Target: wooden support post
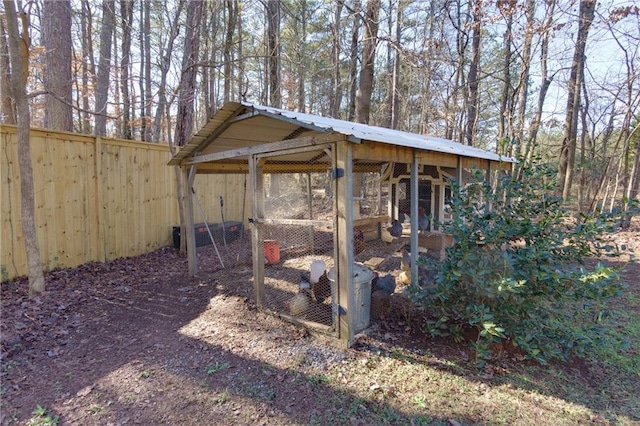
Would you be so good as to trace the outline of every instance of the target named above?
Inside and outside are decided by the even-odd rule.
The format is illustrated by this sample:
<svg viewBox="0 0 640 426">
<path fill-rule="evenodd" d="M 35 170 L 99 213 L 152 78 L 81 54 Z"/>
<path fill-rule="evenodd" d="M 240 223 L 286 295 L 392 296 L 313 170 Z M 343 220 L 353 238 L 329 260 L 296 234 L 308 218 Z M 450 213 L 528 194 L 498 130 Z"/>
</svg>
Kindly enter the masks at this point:
<svg viewBox="0 0 640 426">
<path fill-rule="evenodd" d="M 418 153 L 415 149 L 411 169 L 411 237 L 410 241 L 411 247 L 411 286 L 418 286 L 418 264 L 417 262 L 419 253 L 418 248 L 419 216 L 418 218 L 419 188 L 419 166 L 418 162 L 419 160 Z"/>
<path fill-rule="evenodd" d="M 308 202 L 309 219 L 313 221 L 313 198 L 311 180 L 311 173 L 306 173 L 307 204 Z M 308 229 L 309 234 L 308 235 L 310 243 L 310 253 L 315 254 L 314 235 L 314 229 L 311 225 Z"/>
<path fill-rule="evenodd" d="M 487 186 L 491 187 L 492 183 L 491 178 L 491 162 L 489 161 L 488 160 L 487 165 L 485 177 L 485 181 Z M 485 213 L 488 214 L 492 211 L 492 207 L 491 203 L 489 199 L 487 199 L 485 205 Z"/>
<path fill-rule="evenodd" d="M 264 199 L 263 180 L 264 178 L 262 165 L 263 161 L 254 154 L 249 156 L 249 178 L 251 198 L 251 216 L 253 220 L 251 224 L 252 249 L 254 290 L 254 296 L 256 305 L 261 309 L 264 296 L 264 281 L 265 277 L 264 270 L 264 247 L 263 226 L 257 219 L 264 219 Z"/>
<path fill-rule="evenodd" d="M 183 180 L 185 225 L 185 233 L 188 264 L 189 274 L 194 277 L 198 271 L 196 246 L 194 224 L 192 190 L 192 180 L 190 171 L 194 170 L 193 167 L 182 166 Z"/>
<path fill-rule="evenodd" d="M 102 174 L 102 138 L 98 135 L 95 140 L 95 171 L 96 175 L 95 179 L 96 187 L 96 201 L 97 241 L 96 248 L 97 246 L 96 260 L 100 262 L 105 262 L 108 260 L 106 254 L 106 246 L 104 214 L 104 199 L 103 188 L 104 180 Z"/>
<path fill-rule="evenodd" d="M 336 143 L 336 156 L 334 172 L 336 187 L 336 207 L 337 211 L 336 238 L 337 242 L 334 257 L 336 261 L 336 276 L 338 313 L 338 328 L 339 338 L 349 346 L 353 343 L 354 334 L 353 321 L 353 313 L 355 308 L 354 297 L 354 287 L 352 283 L 354 258 L 353 251 L 354 240 L 353 235 L 353 207 L 352 184 L 353 180 L 352 167 L 352 155 L 351 144 L 346 141 Z"/>
</svg>

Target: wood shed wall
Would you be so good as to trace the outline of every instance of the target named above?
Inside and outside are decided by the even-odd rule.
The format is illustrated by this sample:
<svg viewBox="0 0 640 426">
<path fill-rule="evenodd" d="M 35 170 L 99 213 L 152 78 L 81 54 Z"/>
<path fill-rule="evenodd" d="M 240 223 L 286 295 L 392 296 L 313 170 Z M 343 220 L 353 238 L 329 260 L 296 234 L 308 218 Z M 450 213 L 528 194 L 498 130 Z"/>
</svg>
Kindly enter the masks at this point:
<svg viewBox="0 0 640 426">
<path fill-rule="evenodd" d="M 179 224 L 175 173 L 174 168 L 166 165 L 170 158 L 168 146 L 122 140 L 101 138 L 79 134 L 32 129 L 30 134 L 34 179 L 36 222 L 43 270 L 74 267 L 90 261 L 104 262 L 122 257 L 136 256 L 172 243 L 172 227 Z M 1 125 L 0 130 L 0 168 L 1 172 L 0 193 L 0 272 L 2 281 L 27 274 L 27 264 L 20 218 L 20 190 L 17 154 L 17 135 L 15 126 Z M 242 211 L 244 175 L 197 175 L 194 187 L 209 222 L 221 222 L 219 196 L 223 195 L 225 220 L 241 220 Z M 203 222 L 199 209 L 194 211 L 195 222 Z"/>
</svg>

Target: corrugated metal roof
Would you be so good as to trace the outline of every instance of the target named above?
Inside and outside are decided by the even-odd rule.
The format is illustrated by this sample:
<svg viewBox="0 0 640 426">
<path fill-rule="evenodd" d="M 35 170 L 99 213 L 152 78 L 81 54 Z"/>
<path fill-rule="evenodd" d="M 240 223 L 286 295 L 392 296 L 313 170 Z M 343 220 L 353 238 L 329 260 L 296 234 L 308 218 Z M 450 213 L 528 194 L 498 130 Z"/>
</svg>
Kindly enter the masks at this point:
<svg viewBox="0 0 640 426">
<path fill-rule="evenodd" d="M 363 124 L 276 108 L 245 102 L 227 102 L 195 136 L 174 157 L 169 164 L 178 165 L 181 161 L 197 152 L 206 152 L 209 145 L 216 142 L 214 135 L 219 136 L 227 129 L 221 126 L 229 125 L 228 119 L 253 111 L 258 114 L 283 120 L 289 123 L 315 131 L 325 133 L 337 132 L 346 136 L 354 142 L 369 141 L 388 144 L 473 158 L 485 159 L 490 161 L 515 162 L 513 158 L 500 156 L 492 152 L 445 139 Z M 242 120 L 230 125 L 235 126 L 242 125 Z M 254 142 L 264 143 L 269 141 L 262 140 Z"/>
<path fill-rule="evenodd" d="M 244 106 L 273 114 L 278 114 L 301 123 L 336 132 L 359 139 L 384 143 L 463 156 L 490 160 L 494 161 L 515 162 L 515 160 L 509 157 L 500 156 L 495 153 L 474 147 L 465 145 L 446 139 L 428 136 L 391 129 L 313 115 L 300 112 L 295 112 L 243 102 Z"/>
</svg>

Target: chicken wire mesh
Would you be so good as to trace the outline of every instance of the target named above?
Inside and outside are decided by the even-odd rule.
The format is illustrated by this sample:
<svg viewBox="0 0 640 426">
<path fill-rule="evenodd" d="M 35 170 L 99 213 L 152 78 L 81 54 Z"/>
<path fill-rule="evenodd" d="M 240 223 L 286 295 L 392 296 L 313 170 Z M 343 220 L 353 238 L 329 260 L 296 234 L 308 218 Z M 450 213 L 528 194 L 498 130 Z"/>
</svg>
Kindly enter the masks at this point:
<svg viewBox="0 0 640 426">
<path fill-rule="evenodd" d="M 261 209 L 264 215 L 258 222 L 262 239 L 259 243 L 264 245 L 265 262 L 263 283 L 258 283 L 262 288 L 261 307 L 289 319 L 300 321 L 313 328 L 335 334 L 338 309 L 336 284 L 333 280 L 337 245 L 335 228 L 337 212 L 332 164 L 331 151 L 319 151 L 273 156 L 264 159 L 262 166 L 265 173 L 262 178 Z M 375 241 L 380 242 L 381 229 L 388 225 L 388 185 L 383 178 L 384 168 L 366 160 L 357 160 L 353 162 L 352 181 L 353 186 L 352 209 L 354 223 L 353 234 L 353 251 L 355 261 L 361 263 L 372 256 L 371 251 L 362 253 L 366 247 L 373 248 Z M 372 303 L 377 306 L 376 299 L 371 302 L 368 294 L 361 293 L 362 289 L 374 289 L 370 282 L 360 283 L 355 280 L 353 284 L 358 290 L 355 303 L 360 311 L 355 317 L 360 325 L 367 323 Z M 308 158 L 307 162 L 301 163 L 299 158 Z"/>
<path fill-rule="evenodd" d="M 337 312 L 335 285 L 327 276 L 334 263 L 334 250 L 336 210 L 334 196 L 333 180 L 330 173 L 332 162 L 330 152 L 319 151 L 292 157 L 277 157 L 267 159 L 263 165 L 265 171 L 277 169 L 278 173 L 265 173 L 263 177 L 263 219 L 260 223 L 265 255 L 265 262 L 262 307 L 291 319 L 308 322 L 312 327 L 329 332 L 334 332 Z M 298 158 L 309 158 L 305 162 Z"/>
</svg>

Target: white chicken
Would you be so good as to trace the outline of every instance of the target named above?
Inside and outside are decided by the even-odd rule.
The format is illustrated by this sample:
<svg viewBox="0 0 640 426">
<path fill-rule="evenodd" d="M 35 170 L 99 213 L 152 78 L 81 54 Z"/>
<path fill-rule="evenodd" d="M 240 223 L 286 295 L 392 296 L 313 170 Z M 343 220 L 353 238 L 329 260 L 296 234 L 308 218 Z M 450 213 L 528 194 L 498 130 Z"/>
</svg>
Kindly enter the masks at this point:
<svg viewBox="0 0 640 426">
<path fill-rule="evenodd" d="M 312 303 L 312 299 L 310 279 L 308 275 L 302 272 L 300 279 L 298 293 L 284 303 L 289 310 L 290 315 L 296 317 L 304 318 L 311 308 Z"/>
<path fill-rule="evenodd" d="M 312 302 L 310 291 L 307 289 L 300 289 L 300 291 L 290 299 L 285 302 L 285 305 L 289 310 L 290 315 L 294 317 L 304 318 L 311 308 Z"/>
</svg>

